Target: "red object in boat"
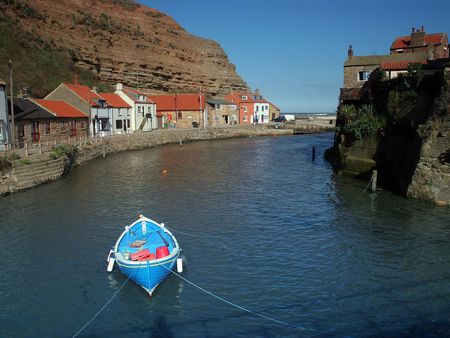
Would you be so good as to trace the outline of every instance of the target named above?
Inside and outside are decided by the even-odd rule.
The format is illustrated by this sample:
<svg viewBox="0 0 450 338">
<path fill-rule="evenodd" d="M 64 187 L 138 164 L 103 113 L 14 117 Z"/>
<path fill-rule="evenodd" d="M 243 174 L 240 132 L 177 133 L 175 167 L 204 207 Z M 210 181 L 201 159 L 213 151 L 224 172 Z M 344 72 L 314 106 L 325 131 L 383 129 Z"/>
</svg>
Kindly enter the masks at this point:
<svg viewBox="0 0 450 338">
<path fill-rule="evenodd" d="M 148 249 L 144 249 L 144 250 L 139 251 L 130 255 L 131 260 L 135 261 L 150 260 L 155 259 L 155 254 L 151 253 L 150 253 Z"/>
<path fill-rule="evenodd" d="M 168 256 L 170 254 L 169 251 L 168 247 L 164 246 L 161 246 L 156 249 L 156 259 L 162 258 Z"/>
</svg>

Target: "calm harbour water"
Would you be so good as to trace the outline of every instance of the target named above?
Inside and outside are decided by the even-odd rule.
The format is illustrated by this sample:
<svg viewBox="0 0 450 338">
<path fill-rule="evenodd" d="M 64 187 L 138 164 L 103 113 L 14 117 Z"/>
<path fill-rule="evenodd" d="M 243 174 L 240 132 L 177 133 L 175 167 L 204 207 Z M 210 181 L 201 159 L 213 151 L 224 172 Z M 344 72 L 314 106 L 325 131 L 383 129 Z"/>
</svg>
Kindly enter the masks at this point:
<svg viewBox="0 0 450 338">
<path fill-rule="evenodd" d="M 406 199 L 382 190 L 375 194 L 363 193 L 366 183 L 334 175 L 329 165 L 321 158 L 325 149 L 331 145 L 333 135 L 324 134 L 286 137 L 251 138 L 189 144 L 117 154 L 85 164 L 61 180 L 0 199 L 0 240 L 2 263 L 0 278 L 0 337 L 72 337 L 103 305 L 127 279 L 116 269 L 110 275 L 106 271 L 106 255 L 125 226 L 141 213 L 167 225 L 174 232 L 187 257 L 187 268 L 183 276 L 202 287 L 230 301 L 265 315 L 303 328 L 285 327 L 234 308 L 211 297 L 173 275 L 159 287 L 151 299 L 136 284 L 128 283 L 106 309 L 81 333 L 80 337 L 364 337 L 450 336 L 450 210 Z M 315 144 L 319 158 L 311 162 L 311 148 Z M 160 174 L 164 168 L 168 170 L 167 177 Z"/>
</svg>

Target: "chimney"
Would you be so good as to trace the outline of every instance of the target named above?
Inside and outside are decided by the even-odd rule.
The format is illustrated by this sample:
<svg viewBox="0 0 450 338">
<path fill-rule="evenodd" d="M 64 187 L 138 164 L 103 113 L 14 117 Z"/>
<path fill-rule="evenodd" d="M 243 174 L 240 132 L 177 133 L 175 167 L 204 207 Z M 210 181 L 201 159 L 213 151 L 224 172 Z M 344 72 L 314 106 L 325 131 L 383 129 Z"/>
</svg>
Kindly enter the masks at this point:
<svg viewBox="0 0 450 338">
<path fill-rule="evenodd" d="M 117 83 L 116 86 L 116 92 L 119 91 L 123 91 L 123 84 L 121 83 Z"/>
<path fill-rule="evenodd" d="M 426 34 L 424 30 L 424 29 L 423 25 L 420 29 L 413 30 L 413 31 L 411 34 L 411 42 L 410 46 L 412 47 L 417 46 L 423 46 L 425 43 L 425 36 Z"/>
<path fill-rule="evenodd" d="M 75 74 L 73 80 L 73 84 L 75 85 L 79 85 L 79 75 Z"/>
<path fill-rule="evenodd" d="M 260 92 L 258 88 L 256 88 L 255 91 L 254 98 L 255 100 L 259 100 L 261 99 Z"/>
<path fill-rule="evenodd" d="M 348 54 L 348 56 L 349 58 L 353 56 L 353 52 L 352 45 L 349 45 Z"/>
</svg>

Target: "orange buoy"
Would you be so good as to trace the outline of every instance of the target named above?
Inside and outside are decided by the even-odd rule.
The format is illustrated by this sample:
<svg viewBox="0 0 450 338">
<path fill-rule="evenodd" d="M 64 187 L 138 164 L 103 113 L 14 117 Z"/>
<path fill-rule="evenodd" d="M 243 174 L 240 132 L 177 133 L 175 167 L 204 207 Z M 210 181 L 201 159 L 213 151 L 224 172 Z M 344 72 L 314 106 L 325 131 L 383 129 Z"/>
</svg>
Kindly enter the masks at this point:
<svg viewBox="0 0 450 338">
<path fill-rule="evenodd" d="M 165 177 L 168 173 L 168 170 L 167 169 L 163 169 L 162 172 L 162 173 Z"/>
</svg>

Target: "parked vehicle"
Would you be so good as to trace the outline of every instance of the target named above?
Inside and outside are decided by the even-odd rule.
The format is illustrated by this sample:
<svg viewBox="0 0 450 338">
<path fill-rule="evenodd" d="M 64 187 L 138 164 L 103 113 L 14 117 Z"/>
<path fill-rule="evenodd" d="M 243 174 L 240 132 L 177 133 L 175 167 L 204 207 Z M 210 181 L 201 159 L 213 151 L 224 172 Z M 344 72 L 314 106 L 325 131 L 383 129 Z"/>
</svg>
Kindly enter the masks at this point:
<svg viewBox="0 0 450 338">
<path fill-rule="evenodd" d="M 275 118 L 271 121 L 276 122 L 286 122 L 286 117 L 284 116 L 279 116 Z"/>
</svg>

